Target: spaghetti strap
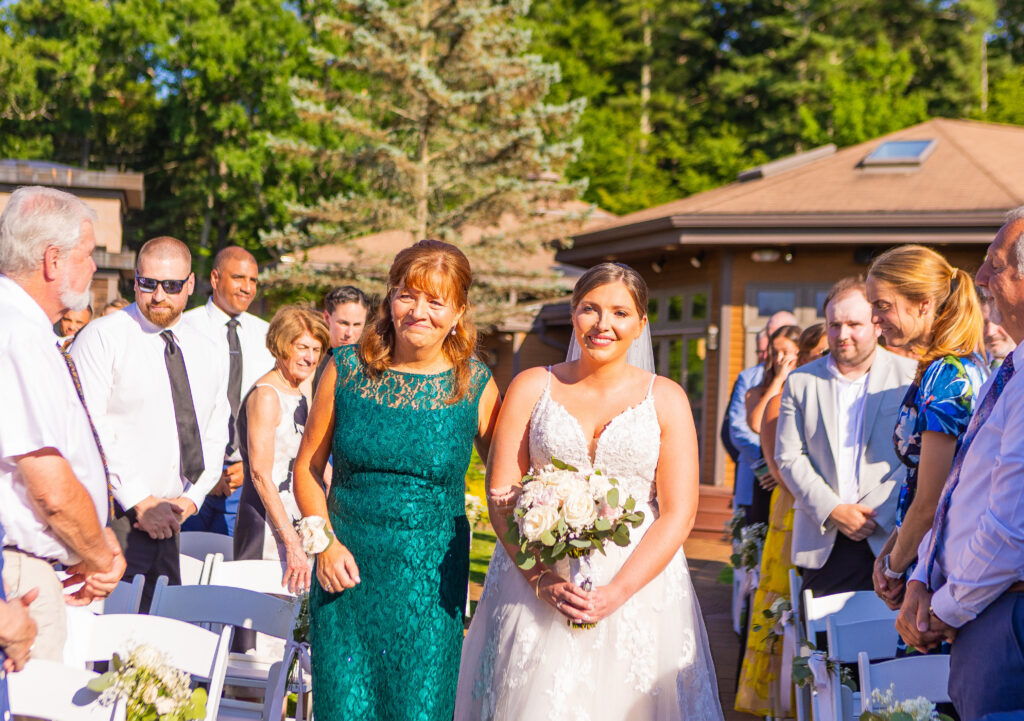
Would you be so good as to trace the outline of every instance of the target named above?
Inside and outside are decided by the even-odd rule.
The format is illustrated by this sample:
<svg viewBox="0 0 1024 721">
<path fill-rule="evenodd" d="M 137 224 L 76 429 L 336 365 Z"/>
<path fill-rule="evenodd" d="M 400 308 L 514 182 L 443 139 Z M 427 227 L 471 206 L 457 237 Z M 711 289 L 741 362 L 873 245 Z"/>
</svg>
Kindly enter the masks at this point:
<svg viewBox="0 0 1024 721">
<path fill-rule="evenodd" d="M 652 374 L 652 376 L 647 393 L 647 397 L 651 396 L 653 391 L 653 387 L 657 377 L 657 374 Z"/>
<path fill-rule="evenodd" d="M 550 392 L 551 380 L 553 374 L 552 372 L 552 368 L 550 365 L 546 367 L 547 373 L 547 378 L 545 387 L 544 392 L 548 393 Z"/>
</svg>

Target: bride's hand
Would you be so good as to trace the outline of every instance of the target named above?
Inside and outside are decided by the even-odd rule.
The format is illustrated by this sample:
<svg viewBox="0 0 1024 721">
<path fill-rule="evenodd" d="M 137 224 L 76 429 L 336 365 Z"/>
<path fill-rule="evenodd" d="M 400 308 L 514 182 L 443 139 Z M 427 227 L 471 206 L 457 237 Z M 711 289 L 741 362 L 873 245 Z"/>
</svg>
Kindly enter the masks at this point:
<svg viewBox="0 0 1024 721">
<path fill-rule="evenodd" d="M 583 622 L 592 622 L 592 605 L 590 599 L 592 594 L 552 573 L 543 573 L 538 582 L 537 591 L 537 596 L 551 605 L 557 610 L 571 620 Z"/>
<path fill-rule="evenodd" d="M 628 598 L 613 584 L 599 587 L 589 593 L 589 598 L 592 609 L 589 613 L 591 622 L 596 623 L 614 613 Z"/>
<path fill-rule="evenodd" d="M 358 567 L 350 551 L 336 539 L 322 552 L 317 556 L 316 571 L 317 580 L 325 591 L 332 593 L 339 593 L 347 589 L 352 588 L 360 582 Z"/>
</svg>

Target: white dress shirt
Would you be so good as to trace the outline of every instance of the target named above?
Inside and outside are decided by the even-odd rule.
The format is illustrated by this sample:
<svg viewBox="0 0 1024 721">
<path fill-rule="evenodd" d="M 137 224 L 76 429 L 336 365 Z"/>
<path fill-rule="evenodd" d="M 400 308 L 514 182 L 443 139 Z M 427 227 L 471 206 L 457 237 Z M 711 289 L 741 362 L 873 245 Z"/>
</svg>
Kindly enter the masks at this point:
<svg viewBox="0 0 1024 721">
<path fill-rule="evenodd" d="M 989 417 L 977 432 L 963 460 L 959 481 L 953 492 L 934 569 L 932 607 L 936 615 L 950 626 L 959 627 L 972 620 L 1016 581 L 1024 579 L 1024 430 L 1024 347 L 1023 343 L 1013 352 L 1014 374 L 1004 388 Z M 918 550 L 918 563 L 912 578 L 927 584 L 928 553 L 932 530 L 922 540 Z"/>
<path fill-rule="evenodd" d="M 242 358 L 242 374 L 240 400 L 244 400 L 247 393 L 258 379 L 274 368 L 275 360 L 265 344 L 269 323 L 247 312 L 243 312 L 235 318 L 239 323 L 237 330 Z M 217 346 L 219 352 L 225 359 L 229 359 L 229 348 L 227 336 L 227 324 L 232 318 L 216 305 L 211 297 L 205 305 L 184 313 L 181 323 L 199 331 Z M 242 460 L 237 451 L 229 460 L 233 461 Z M 229 369 L 229 363 L 225 363 L 225 380 Z"/>
<path fill-rule="evenodd" d="M 181 350 L 187 372 L 203 448 L 204 470 L 193 486 L 183 477 L 180 467 L 180 455 L 171 386 L 164 358 L 165 344 L 159 328 L 143 317 L 135 303 L 120 312 L 96 319 L 79 332 L 71 351 L 80 373 L 84 392 L 103 444 L 112 475 L 113 496 L 124 509 L 130 509 L 146 497 L 171 498 L 185 495 L 199 508 L 208 492 L 220 479 L 230 411 L 226 395 L 227 359 L 202 335 L 179 321 L 170 328 Z"/>
<path fill-rule="evenodd" d="M 859 502 L 860 498 L 858 479 L 864 423 L 864 413 L 867 396 L 866 392 L 869 373 L 865 373 L 857 379 L 851 380 L 841 373 L 834 359 L 830 356 L 827 361 L 827 366 L 833 380 L 837 418 L 837 432 L 838 442 L 833 451 L 837 474 L 838 494 L 841 504 L 854 504 Z"/>
<path fill-rule="evenodd" d="M 0 388 L 0 521 L 6 533 L 2 543 L 43 558 L 55 559 L 69 565 L 80 561 L 52 532 L 28 499 L 26 486 L 14 459 L 42 448 L 54 448 L 65 458 L 93 501 L 100 525 L 106 525 L 108 512 L 106 476 L 87 416 L 73 384 L 68 368 L 57 346 L 58 339 L 44 311 L 18 284 L 0 274 Z"/>
</svg>

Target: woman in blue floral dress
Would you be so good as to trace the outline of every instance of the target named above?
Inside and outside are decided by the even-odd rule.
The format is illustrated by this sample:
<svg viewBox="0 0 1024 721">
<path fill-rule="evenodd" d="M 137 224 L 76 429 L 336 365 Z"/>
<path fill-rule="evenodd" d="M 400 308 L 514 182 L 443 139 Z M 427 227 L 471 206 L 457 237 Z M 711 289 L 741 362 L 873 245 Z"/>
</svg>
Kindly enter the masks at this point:
<svg viewBox="0 0 1024 721">
<path fill-rule="evenodd" d="M 890 249 L 873 262 L 867 280 L 868 298 L 874 308 L 874 319 L 889 348 L 896 348 L 919 358 L 917 377 L 909 389 L 897 417 L 894 436 L 897 454 L 908 470 L 899 494 L 896 527 L 876 561 L 873 577 L 876 592 L 893 610 L 901 604 L 907 576 L 916 563 L 918 546 L 931 525 L 943 486 L 987 374 L 987 362 L 978 352 L 983 340 L 983 324 L 980 303 L 970 274 L 951 266 L 940 254 L 921 246 L 911 245 Z"/>
</svg>

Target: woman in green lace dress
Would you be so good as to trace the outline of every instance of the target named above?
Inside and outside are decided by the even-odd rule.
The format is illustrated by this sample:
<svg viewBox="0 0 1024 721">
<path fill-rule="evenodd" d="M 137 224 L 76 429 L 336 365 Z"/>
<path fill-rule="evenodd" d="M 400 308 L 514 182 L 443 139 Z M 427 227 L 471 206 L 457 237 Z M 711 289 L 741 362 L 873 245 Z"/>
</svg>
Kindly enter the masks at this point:
<svg viewBox="0 0 1024 721">
<path fill-rule="evenodd" d="M 428 239 L 400 252 L 390 268 L 387 293 L 375 324 L 364 332 L 359 345 L 339 347 L 319 386 L 294 469 L 295 492 L 302 515 L 324 517 L 336 538 L 317 558 L 310 603 L 314 714 L 319 720 L 446 721 L 452 719 L 462 640 L 468 573 L 469 528 L 464 511 L 464 480 L 474 441 L 484 458 L 499 405 L 498 392 L 487 368 L 472 357 L 477 333 L 468 317 L 469 263 L 458 248 Z M 318 480 L 333 452 L 333 475 L 326 498 Z"/>
</svg>

